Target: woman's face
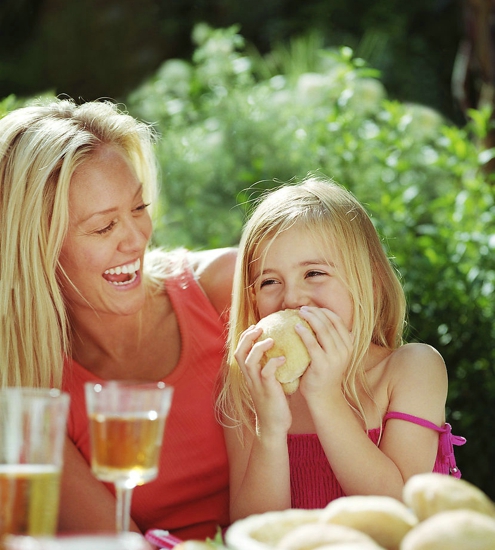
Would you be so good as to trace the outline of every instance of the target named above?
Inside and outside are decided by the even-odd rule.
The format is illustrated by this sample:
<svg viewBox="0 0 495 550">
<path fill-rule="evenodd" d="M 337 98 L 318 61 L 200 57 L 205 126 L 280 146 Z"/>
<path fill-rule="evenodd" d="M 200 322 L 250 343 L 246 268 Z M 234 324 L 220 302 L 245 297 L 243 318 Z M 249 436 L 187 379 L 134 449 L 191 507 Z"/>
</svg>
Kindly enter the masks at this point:
<svg viewBox="0 0 495 550">
<path fill-rule="evenodd" d="M 89 160 L 85 161 L 74 173 L 71 181 L 69 195 L 69 228 L 60 254 L 60 264 L 70 282 L 62 276 L 62 290 L 74 316 L 88 309 L 95 310 L 100 314 L 112 314 L 127 315 L 135 313 L 143 307 L 145 296 L 142 274 L 143 257 L 152 231 L 151 220 L 142 197 L 142 185 L 122 150 L 115 146 L 102 145 Z"/>
<path fill-rule="evenodd" d="M 319 247 L 310 232 L 296 225 L 278 235 L 274 241 L 260 247 L 260 258 L 264 258 L 263 271 L 255 274 L 254 292 L 258 314 L 262 318 L 274 312 L 285 309 L 297 309 L 303 306 L 312 306 L 329 309 L 340 316 L 350 331 L 352 327 L 352 300 L 345 284 L 338 272 L 342 273 L 340 254 L 333 242 L 327 241 Z M 323 258 L 322 250 L 326 251 Z M 259 259 L 256 264 L 261 265 Z"/>
</svg>

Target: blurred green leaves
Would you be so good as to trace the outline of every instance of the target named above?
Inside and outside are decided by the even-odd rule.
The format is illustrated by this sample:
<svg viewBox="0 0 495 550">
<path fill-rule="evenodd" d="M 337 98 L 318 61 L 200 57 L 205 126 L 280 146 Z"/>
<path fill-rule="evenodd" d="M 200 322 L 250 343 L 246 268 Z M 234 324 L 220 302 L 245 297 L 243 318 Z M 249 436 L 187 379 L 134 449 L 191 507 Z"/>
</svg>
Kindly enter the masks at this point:
<svg viewBox="0 0 495 550">
<path fill-rule="evenodd" d="M 448 413 L 455 430 L 468 437 L 468 444 L 457 452 L 464 475 L 495 496 L 495 484 L 489 470 L 495 455 L 487 412 L 495 407 L 495 302 L 492 295 L 495 282 L 495 212 L 492 177 L 485 174 L 481 168 L 494 154 L 479 147 L 490 125 L 488 110 L 470 112 L 471 122 L 462 129 L 444 120 L 438 112 L 422 105 L 402 103 L 388 99 L 379 74 L 347 48 L 325 50 L 315 32 L 263 55 L 246 48 L 237 28 L 212 29 L 203 24 L 194 31 L 197 48 L 191 64 L 176 60 L 166 62 L 156 75 L 128 98 L 130 113 L 155 123 L 162 137 L 157 149 L 162 169 L 163 214 L 157 222 L 156 241 L 169 247 L 184 245 L 194 248 L 236 245 L 251 201 L 264 189 L 303 178 L 308 172 L 319 171 L 345 185 L 366 205 L 404 282 L 409 304 L 409 340 L 425 341 L 439 349 L 447 363 L 450 380 Z"/>
<path fill-rule="evenodd" d="M 495 225 L 494 176 L 483 169 L 495 151 L 480 146 L 490 127 L 490 110 L 470 111 L 470 124 L 458 128 L 429 107 L 389 100 L 378 74 L 348 48 L 327 50 L 316 32 L 295 40 L 264 55 L 248 48 L 237 27 L 215 29 L 200 24 L 192 33 L 196 49 L 192 61 L 170 60 L 125 100 L 130 113 L 155 125 L 161 137 L 156 147 L 161 170 L 161 201 L 156 210 L 155 243 L 168 247 L 209 248 L 236 244 L 253 199 L 266 189 L 303 178 L 309 172 L 319 171 L 349 188 L 368 209 L 386 248 L 403 279 L 409 306 L 408 340 L 426 342 L 437 348 L 446 360 L 450 381 L 447 413 L 455 432 L 468 437 L 467 445 L 455 451 L 464 476 L 495 498 L 495 482 L 491 470 L 495 460 L 495 442 L 492 437 L 491 413 L 495 408 Z M 17 100 L 11 96 L 0 103 L 0 115 L 18 105 Z"/>
</svg>

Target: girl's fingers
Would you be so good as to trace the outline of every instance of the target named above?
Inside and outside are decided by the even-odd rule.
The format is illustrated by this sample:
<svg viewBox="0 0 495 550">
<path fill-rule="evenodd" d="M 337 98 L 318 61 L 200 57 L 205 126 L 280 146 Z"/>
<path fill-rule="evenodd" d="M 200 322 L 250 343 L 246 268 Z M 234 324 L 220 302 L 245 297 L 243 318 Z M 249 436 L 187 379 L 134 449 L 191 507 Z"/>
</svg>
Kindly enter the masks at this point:
<svg viewBox="0 0 495 550">
<path fill-rule="evenodd" d="M 291 417 L 286 397 L 280 384 L 275 377 L 276 369 L 285 362 L 285 357 L 270 358 L 262 368 L 261 364 L 264 353 L 274 345 L 273 339 L 269 338 L 257 341 L 263 330 L 250 326 L 241 336 L 234 355 L 244 377 L 247 388 L 251 395 L 256 413 L 258 425 L 262 425 L 265 431 L 282 431 L 287 432 L 291 423 Z"/>
<path fill-rule="evenodd" d="M 262 329 L 258 329 L 253 326 L 246 330 L 242 333 L 240 338 L 236 349 L 234 355 L 241 369 L 244 364 L 246 359 L 251 351 L 256 341 L 262 333 Z"/>
<path fill-rule="evenodd" d="M 276 371 L 279 367 L 285 363 L 286 359 L 283 355 L 279 357 L 271 358 L 261 370 L 260 374 L 262 379 L 266 381 L 266 380 L 275 379 L 275 375 Z"/>
<path fill-rule="evenodd" d="M 303 307 L 300 311 L 302 317 L 310 324 L 317 336 L 319 344 L 324 348 L 328 345 L 334 347 L 343 344 L 347 348 L 352 347 L 354 339 L 353 335 L 348 329 L 340 317 L 332 311 L 324 308 L 317 308 Z"/>
<path fill-rule="evenodd" d="M 274 346 L 274 339 L 268 338 L 260 341 L 256 341 L 262 331 L 257 329 L 254 333 L 248 329 L 241 338 L 237 349 L 234 355 L 247 382 L 251 389 L 261 383 L 263 378 L 269 377 L 271 372 L 275 372 L 276 368 L 286 360 L 281 358 L 270 359 L 262 369 L 261 363 L 264 353 Z"/>
</svg>

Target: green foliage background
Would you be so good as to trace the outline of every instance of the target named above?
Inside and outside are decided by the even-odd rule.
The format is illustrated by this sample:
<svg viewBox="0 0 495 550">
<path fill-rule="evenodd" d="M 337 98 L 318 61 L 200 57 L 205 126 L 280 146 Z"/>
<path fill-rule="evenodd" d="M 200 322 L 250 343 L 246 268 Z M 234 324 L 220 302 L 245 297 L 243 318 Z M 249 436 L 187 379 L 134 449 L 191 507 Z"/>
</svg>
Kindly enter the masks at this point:
<svg viewBox="0 0 495 550">
<path fill-rule="evenodd" d="M 470 125 L 460 128 L 443 119 L 437 111 L 420 105 L 389 100 L 378 74 L 348 48 L 332 50 L 323 48 L 323 39 L 315 32 L 262 55 L 247 49 L 238 28 L 215 29 L 199 24 L 192 33 L 196 48 L 192 63 L 176 60 L 166 61 L 155 75 L 126 99 L 131 114 L 155 123 L 162 137 L 157 147 L 164 182 L 155 238 L 161 244 L 199 248 L 235 245 L 252 201 L 263 190 L 304 177 L 308 172 L 319 171 L 346 186 L 367 206 L 389 252 L 402 275 L 409 302 L 409 340 L 430 343 L 441 352 L 447 364 L 450 381 L 447 414 L 455 432 L 468 438 L 468 444 L 455 450 L 464 476 L 495 498 L 495 485 L 490 466 L 495 463 L 495 443 L 491 435 L 491 412 L 495 407 L 495 343 L 493 290 L 495 282 L 495 210 L 492 179 L 484 174 L 482 167 L 494 154 L 478 145 L 488 130 L 489 112 L 472 111 Z"/>
<path fill-rule="evenodd" d="M 194 23 L 207 22 L 216 29 L 240 23 L 243 37 L 263 52 L 269 52 L 274 44 L 318 28 L 328 46 L 347 45 L 381 71 L 383 83 L 393 97 L 422 103 L 437 109 L 450 118 L 465 121 L 452 96 L 451 81 L 454 60 L 465 29 L 462 12 L 467 0 L 415 0 L 409 3 L 398 0 L 275 0 L 248 2 L 237 0 L 1 0 L 0 5 L 0 98 L 12 93 L 25 96 L 49 89 L 87 100 L 110 96 L 120 101 L 146 77 L 154 73 L 163 60 L 174 58 L 189 58 L 193 51 L 190 36 Z"/>
<path fill-rule="evenodd" d="M 490 466 L 495 463 L 495 447 L 490 422 L 495 403 L 495 342 L 493 289 L 495 284 L 495 212 L 493 178 L 484 174 L 483 165 L 495 155 L 480 145 L 488 129 L 489 112 L 471 111 L 471 122 L 465 127 L 454 126 L 429 107 L 389 100 L 379 74 L 346 47 L 328 50 L 317 32 L 262 54 L 246 46 L 238 27 L 215 29 L 203 24 L 193 30 L 195 49 L 191 63 L 176 59 L 165 62 L 153 76 L 124 99 L 127 108 L 132 115 L 155 124 L 160 137 L 157 148 L 162 180 L 161 200 L 156 209 L 155 243 L 169 247 L 206 248 L 236 244 L 253 199 L 266 189 L 303 178 L 309 172 L 319 171 L 349 188 L 368 209 L 388 251 L 402 275 L 409 303 L 409 340 L 426 342 L 439 349 L 447 364 L 450 382 L 447 415 L 455 433 L 466 436 L 468 444 L 455 450 L 464 477 L 495 498 L 495 485 Z M 10 96 L 0 104 L 0 113 L 15 107 L 19 101 Z"/>
</svg>

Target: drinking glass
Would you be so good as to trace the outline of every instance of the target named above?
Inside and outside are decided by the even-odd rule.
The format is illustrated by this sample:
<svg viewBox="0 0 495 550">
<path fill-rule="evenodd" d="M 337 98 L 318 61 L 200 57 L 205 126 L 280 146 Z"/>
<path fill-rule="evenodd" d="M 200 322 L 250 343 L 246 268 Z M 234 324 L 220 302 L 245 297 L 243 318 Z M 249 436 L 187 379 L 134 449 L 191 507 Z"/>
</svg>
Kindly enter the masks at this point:
<svg viewBox="0 0 495 550">
<path fill-rule="evenodd" d="M 152 550 L 153 547 L 149 544 L 143 536 L 135 532 L 123 532 L 125 533 L 108 534 L 104 533 L 92 534 L 71 534 L 46 537 L 16 536 L 10 535 L 5 539 L 4 550 Z"/>
<path fill-rule="evenodd" d="M 100 480 L 114 484 L 117 499 L 116 528 L 118 533 L 129 531 L 131 498 L 133 489 L 156 478 L 158 473 L 159 459 L 166 419 L 170 408 L 173 389 L 162 382 L 144 384 L 116 381 L 108 381 L 99 383 L 85 383 L 86 404 L 89 421 L 91 448 L 91 466 L 93 474 Z"/>
<path fill-rule="evenodd" d="M 7 534 L 20 535 L 53 535 L 56 530 L 60 493 L 60 477 L 63 460 L 63 452 L 70 395 L 55 389 L 44 389 L 12 387 L 0 390 L 0 539 Z"/>
</svg>

